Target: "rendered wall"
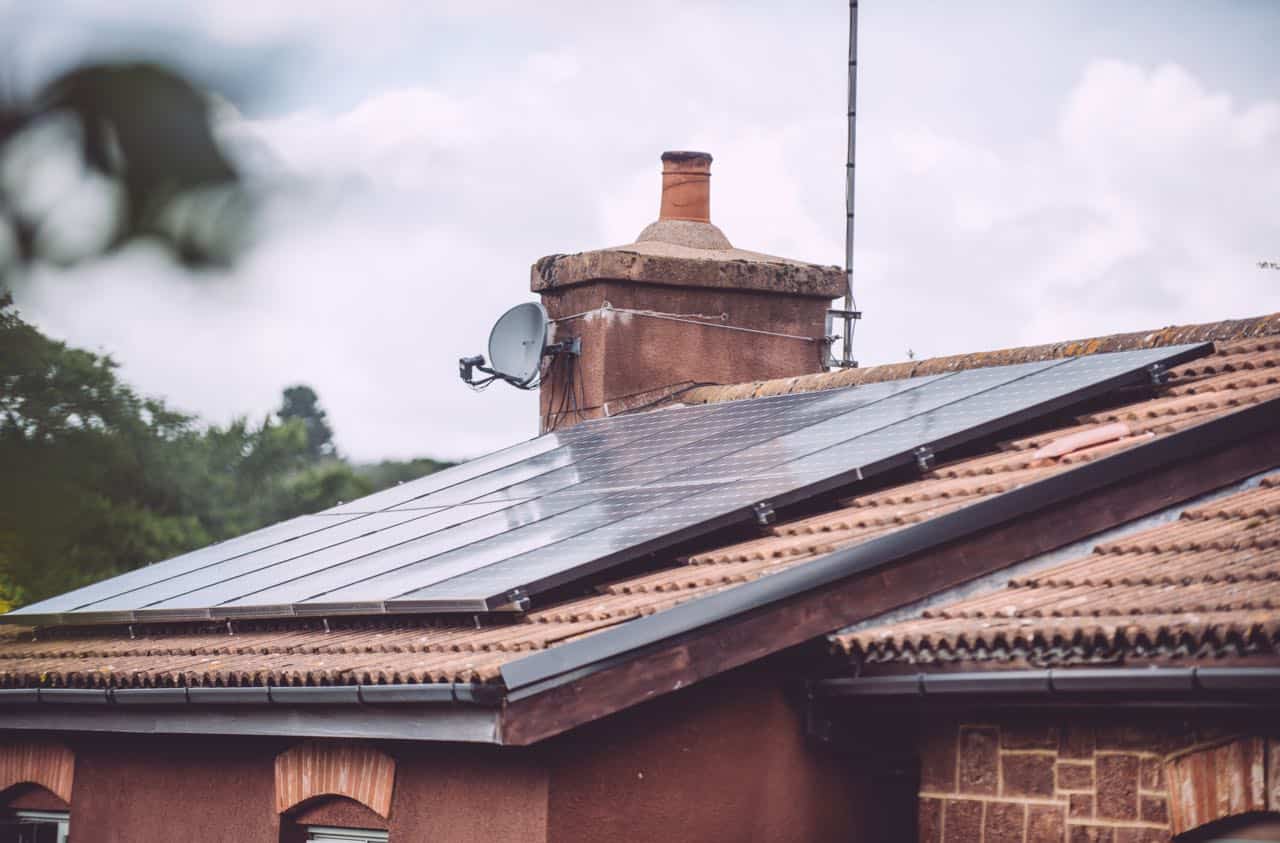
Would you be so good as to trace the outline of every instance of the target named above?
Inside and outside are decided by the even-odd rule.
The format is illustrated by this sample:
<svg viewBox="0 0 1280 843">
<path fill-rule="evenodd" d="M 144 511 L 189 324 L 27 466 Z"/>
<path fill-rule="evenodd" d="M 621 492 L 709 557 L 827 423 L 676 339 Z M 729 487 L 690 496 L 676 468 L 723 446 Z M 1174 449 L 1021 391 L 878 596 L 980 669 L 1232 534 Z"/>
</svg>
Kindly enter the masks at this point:
<svg viewBox="0 0 1280 843">
<path fill-rule="evenodd" d="M 66 740 L 76 755 L 76 771 L 71 806 L 72 843 L 152 843 L 232 841 L 236 843 L 277 843 L 279 821 L 274 806 L 274 755 L 286 745 L 273 740 L 142 736 L 93 737 Z"/>
<path fill-rule="evenodd" d="M 73 843 L 223 843 L 273 843 L 290 838 L 290 830 L 304 824 L 343 824 L 389 829 L 393 840 L 427 839 L 466 843 L 544 840 L 546 824 L 546 778 L 537 761 L 527 751 L 458 745 L 379 744 L 397 759 L 396 779 L 390 819 L 382 824 L 372 812 L 346 800 L 313 800 L 288 813 L 283 822 L 275 809 L 274 757 L 293 742 L 272 739 L 135 736 L 74 736 L 66 741 L 76 754 L 76 774 L 71 808 Z"/>
<path fill-rule="evenodd" d="M 99 735 L 66 736 L 65 741 L 76 755 L 71 812 L 73 843 L 278 843 L 296 843 L 305 824 L 387 829 L 396 843 L 424 840 L 475 843 L 600 841 L 808 841 L 872 839 L 855 835 L 869 795 L 865 780 L 849 772 L 850 765 L 813 748 L 804 737 L 802 707 L 785 698 L 776 681 L 733 679 L 708 681 L 528 748 L 382 742 L 377 747 L 396 759 L 392 806 L 385 820 L 362 805 L 343 798 L 313 798 L 280 815 L 276 812 L 274 766 L 276 755 L 298 742 L 278 739 Z"/>
<path fill-rule="evenodd" d="M 776 685 L 729 680 L 708 682 L 624 712 L 548 742 L 550 760 L 549 840 L 559 843 L 611 840 L 695 843 L 699 841 L 856 841 L 868 793 L 866 779 L 850 772 L 850 765 L 820 752 L 805 742 L 801 707 L 788 701 Z"/>
</svg>

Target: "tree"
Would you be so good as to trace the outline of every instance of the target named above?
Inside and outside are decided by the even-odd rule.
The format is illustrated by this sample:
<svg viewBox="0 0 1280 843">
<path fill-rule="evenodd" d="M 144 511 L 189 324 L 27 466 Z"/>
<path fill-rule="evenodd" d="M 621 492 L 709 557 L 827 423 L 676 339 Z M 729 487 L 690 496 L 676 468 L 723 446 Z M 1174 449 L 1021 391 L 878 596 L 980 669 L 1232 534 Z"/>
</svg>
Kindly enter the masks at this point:
<svg viewBox="0 0 1280 843">
<path fill-rule="evenodd" d="M 313 460 L 335 456 L 335 448 L 333 442 L 333 432 L 327 421 L 327 414 L 319 405 L 317 393 L 310 387 L 305 385 L 294 385 L 283 390 L 283 401 L 281 407 L 277 412 L 279 418 L 286 421 L 296 419 L 301 421 L 306 431 L 307 450 Z"/>
<path fill-rule="evenodd" d="M 153 398 L 142 397 L 120 380 L 113 360 L 48 338 L 22 320 L 8 295 L 0 295 L 0 516 L 0 606 L 36 600 L 279 521 L 320 510 L 441 468 L 444 464 L 425 459 L 358 469 L 335 455 L 332 433 L 314 390 L 298 385 L 285 390 L 280 413 L 256 423 L 242 417 L 225 426 L 205 425 Z"/>
</svg>

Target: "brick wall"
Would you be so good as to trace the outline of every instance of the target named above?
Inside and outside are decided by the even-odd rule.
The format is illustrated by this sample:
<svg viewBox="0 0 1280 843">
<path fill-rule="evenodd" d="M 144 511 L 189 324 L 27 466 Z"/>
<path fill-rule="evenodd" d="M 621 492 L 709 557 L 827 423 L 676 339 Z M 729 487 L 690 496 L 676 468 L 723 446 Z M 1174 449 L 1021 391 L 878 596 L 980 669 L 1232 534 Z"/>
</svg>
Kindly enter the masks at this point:
<svg viewBox="0 0 1280 843">
<path fill-rule="evenodd" d="M 953 721 L 930 724 L 919 737 L 920 770 L 919 831 L 921 843 L 1142 843 L 1170 840 L 1168 792 L 1163 765 L 1168 754 L 1218 735 L 1179 724 L 1163 726 L 1038 720 L 1001 722 Z"/>
</svg>

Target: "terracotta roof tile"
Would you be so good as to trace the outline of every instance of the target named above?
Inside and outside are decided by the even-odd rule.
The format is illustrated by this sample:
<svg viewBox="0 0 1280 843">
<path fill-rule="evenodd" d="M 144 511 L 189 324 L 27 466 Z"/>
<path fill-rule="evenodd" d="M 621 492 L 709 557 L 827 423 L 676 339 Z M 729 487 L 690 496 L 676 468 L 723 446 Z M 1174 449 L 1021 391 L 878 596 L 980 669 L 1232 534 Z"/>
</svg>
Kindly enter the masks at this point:
<svg viewBox="0 0 1280 843">
<path fill-rule="evenodd" d="M 1154 331 L 1120 334 L 1066 342 L 936 358 L 741 384 L 697 387 L 680 394 L 677 400 L 689 404 L 712 403 L 834 388 L 987 367 L 1107 352 L 1207 341 L 1225 341 L 1232 355 L 1251 351 L 1274 351 L 1279 344 L 1274 338 L 1280 331 L 1280 313 L 1253 318 L 1185 326 L 1173 326 Z"/>
<path fill-rule="evenodd" d="M 1179 367 L 1153 400 L 1135 392 L 1129 404 L 999 444 L 990 452 L 942 465 L 913 482 L 836 501 L 828 511 L 778 524 L 757 538 L 668 560 L 651 570 L 597 585 L 593 593 L 530 612 L 487 619 L 478 627 L 468 617 L 352 619 L 330 624 L 296 621 L 240 623 L 230 635 L 224 627 L 161 626 L 121 630 L 43 630 L 35 641 L 28 632 L 0 634 L 0 686 L 126 686 L 446 682 L 496 682 L 505 662 L 810 561 L 818 556 L 973 504 L 1012 489 L 1280 394 L 1269 373 L 1280 370 L 1280 338 L 1229 344 L 1207 359 Z M 836 637 L 840 647 L 866 660 L 958 660 L 1018 652 L 1044 662 L 1109 658 L 1122 651 L 1195 653 L 1225 648 L 1256 653 L 1280 641 L 1280 613 L 1270 607 L 1280 596 L 1280 479 L 1279 474 L 1252 491 L 1191 509 L 1182 520 L 1107 545 L 1083 559 L 1013 581 L 1008 590 L 932 612 L 937 615 Z M 1037 460 L 1035 450 L 1119 420 L 1126 421 L 1130 435 Z M 1227 330 L 1220 325 L 1183 333 L 1131 335 L 1122 342 L 1180 341 Z M 1238 324 L 1245 332 L 1280 331 L 1280 315 Z M 1013 360 L 977 357 L 930 365 L 992 365 Z"/>
<path fill-rule="evenodd" d="M 1124 658 L 1162 657 L 1207 658 L 1232 655 L 1280 655 L 1280 473 L 1262 478 L 1258 487 L 1186 509 L 1176 521 L 1098 544 L 1090 555 L 1008 581 L 1006 586 L 924 611 L 915 619 L 837 633 L 832 640 L 837 649 L 864 663 L 948 664 L 969 661 L 1013 661 L 1043 666 L 1106 662 Z"/>
</svg>

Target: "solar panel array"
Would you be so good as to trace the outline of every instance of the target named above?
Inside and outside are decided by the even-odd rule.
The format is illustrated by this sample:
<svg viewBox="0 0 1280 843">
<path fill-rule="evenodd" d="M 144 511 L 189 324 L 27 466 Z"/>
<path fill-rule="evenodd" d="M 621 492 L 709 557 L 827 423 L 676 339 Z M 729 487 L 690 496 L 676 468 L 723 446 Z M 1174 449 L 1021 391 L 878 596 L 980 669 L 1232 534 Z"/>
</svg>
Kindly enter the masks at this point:
<svg viewBox="0 0 1280 843">
<path fill-rule="evenodd" d="M 673 409 L 587 422 L 318 513 L 294 519 L 165 561 L 0 616 L 5 622 L 79 624 L 438 611 L 488 611 L 728 524 L 751 519 L 755 504 L 785 505 L 913 461 L 919 447 L 942 451 L 1124 385 L 1143 382 L 1153 365 L 1171 366 L 1211 350 L 1202 344 L 1027 363 L 794 395 Z"/>
</svg>

